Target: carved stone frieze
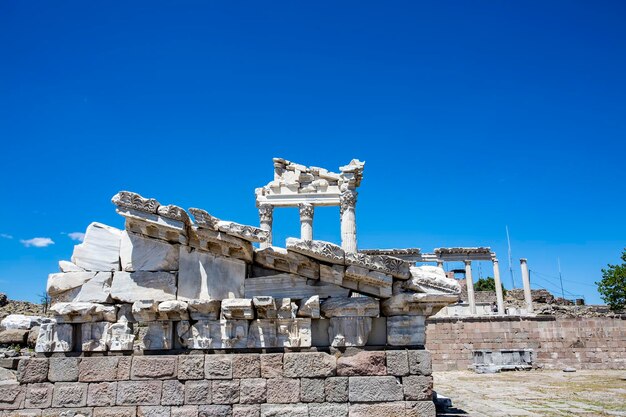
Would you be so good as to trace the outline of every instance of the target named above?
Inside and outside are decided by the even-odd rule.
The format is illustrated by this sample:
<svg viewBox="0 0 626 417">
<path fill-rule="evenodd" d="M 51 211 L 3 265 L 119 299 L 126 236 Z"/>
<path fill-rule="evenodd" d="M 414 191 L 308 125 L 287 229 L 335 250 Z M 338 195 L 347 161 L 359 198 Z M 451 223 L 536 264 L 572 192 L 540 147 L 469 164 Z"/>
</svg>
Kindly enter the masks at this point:
<svg viewBox="0 0 626 417">
<path fill-rule="evenodd" d="M 160 204 L 157 200 L 150 198 L 145 198 L 136 193 L 127 191 L 119 191 L 111 200 L 116 206 L 145 212 L 155 214 Z"/>
<path fill-rule="evenodd" d="M 95 303 L 81 302 L 69 302 L 67 303 L 55 303 L 50 309 L 58 323 L 82 323 L 106 321 L 111 322 L 117 322 L 116 307 L 112 305 L 104 305 Z"/>
<path fill-rule="evenodd" d="M 376 271 L 374 271 L 354 265 L 351 265 L 346 268 L 343 286 L 353 289 L 366 294 L 384 298 L 391 296 L 392 292 L 392 284 L 393 280 L 392 276 Z"/>
<path fill-rule="evenodd" d="M 324 316 L 328 318 L 337 317 L 351 317 L 355 316 L 372 317 L 377 317 L 380 312 L 380 304 L 378 300 L 364 296 L 362 297 L 335 297 L 325 300 L 321 305 L 321 311 Z"/>
<path fill-rule="evenodd" d="M 307 277 L 313 279 L 319 279 L 320 275 L 320 267 L 319 263 L 307 257 L 295 252 L 289 251 L 283 248 L 270 246 L 262 249 L 256 249 L 254 253 L 254 262 L 259 265 L 265 268 L 286 272 Z"/>
<path fill-rule="evenodd" d="M 219 231 L 251 242 L 263 242 L 269 239 L 270 233 L 266 230 L 261 229 L 253 226 L 239 224 L 231 221 L 220 221 L 216 224 Z"/>
<path fill-rule="evenodd" d="M 440 310 L 447 305 L 458 301 L 458 295 L 454 294 L 413 293 L 407 292 L 393 295 L 389 298 L 381 302 L 382 311 L 385 316 L 412 315 L 417 315 L 428 316 L 436 314 Z"/>
<path fill-rule="evenodd" d="M 193 299 L 188 301 L 188 307 L 190 318 L 193 320 L 217 320 L 220 318 L 221 302 L 220 300 L 203 300 Z"/>
<path fill-rule="evenodd" d="M 73 345 L 73 326 L 70 324 L 59 324 L 53 319 L 44 319 L 40 326 L 36 344 L 35 351 L 39 353 L 64 352 L 68 352 L 72 351 Z"/>
<path fill-rule="evenodd" d="M 238 298 L 231 298 L 222 300 L 221 305 L 221 310 L 223 318 L 228 319 L 244 319 L 249 320 L 254 319 L 254 312 L 252 306 L 252 299 Z"/>
<path fill-rule="evenodd" d="M 219 219 L 211 215 L 206 211 L 202 209 L 196 208 L 189 208 L 189 212 L 193 215 L 195 223 L 198 228 L 213 230 L 217 230 L 217 224 L 219 221 Z"/>
<path fill-rule="evenodd" d="M 345 265 L 345 254 L 342 248 L 329 242 L 314 240 L 309 241 L 295 238 L 288 238 L 286 244 L 287 250 L 299 253 L 306 256 L 333 264 Z"/>
<path fill-rule="evenodd" d="M 442 268 L 433 266 L 422 266 L 418 267 L 410 267 L 411 278 L 400 286 L 404 289 L 419 292 L 435 292 L 453 294 L 460 294 L 461 288 L 457 280 L 446 277 L 445 273 Z"/>
<path fill-rule="evenodd" d="M 84 352 L 99 352 L 107 350 L 107 345 L 106 343 L 108 334 L 112 323 L 106 322 L 97 322 L 95 323 L 84 323 L 80 325 L 81 331 L 81 350 Z"/>
<path fill-rule="evenodd" d="M 191 225 L 191 221 L 189 216 L 183 208 L 175 205 L 166 205 L 164 206 L 158 206 L 157 213 L 161 216 L 167 218 L 173 219 L 181 222 L 187 225 Z"/>
<path fill-rule="evenodd" d="M 211 252 L 217 255 L 240 259 L 251 263 L 253 259 L 254 248 L 250 242 L 215 230 L 204 229 L 193 226 L 190 229 L 190 239 L 189 246 Z"/>
<path fill-rule="evenodd" d="M 111 324 L 108 329 L 106 344 L 109 351 L 128 351 L 133 349 L 133 347 L 135 336 L 134 336 L 132 324 L 125 321 L 119 321 L 119 322 Z"/>
</svg>

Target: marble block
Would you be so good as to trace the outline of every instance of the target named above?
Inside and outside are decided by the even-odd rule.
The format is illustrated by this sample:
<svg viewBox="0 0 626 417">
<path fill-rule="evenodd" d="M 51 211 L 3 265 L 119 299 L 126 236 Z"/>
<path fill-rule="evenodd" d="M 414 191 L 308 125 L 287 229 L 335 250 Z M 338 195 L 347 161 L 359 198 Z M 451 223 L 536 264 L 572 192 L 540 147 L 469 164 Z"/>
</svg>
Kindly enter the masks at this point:
<svg viewBox="0 0 626 417">
<path fill-rule="evenodd" d="M 82 243 L 75 246 L 71 260 L 75 265 L 88 271 L 120 271 L 120 266 L 119 255 L 122 230 L 99 223 L 94 222 L 89 225 L 86 231 L 84 239 Z"/>
<path fill-rule="evenodd" d="M 188 303 L 189 314 L 192 320 L 217 320 L 220 318 L 221 302 L 220 300 L 190 300 Z"/>
<path fill-rule="evenodd" d="M 357 290 L 362 293 L 382 298 L 386 298 L 392 295 L 392 284 L 393 280 L 392 276 L 376 271 L 370 270 L 355 265 L 351 265 L 346 268 L 343 286 Z M 352 284 L 348 282 L 352 280 Z"/>
<path fill-rule="evenodd" d="M 331 346 L 336 347 L 363 346 L 367 343 L 372 327 L 372 317 L 334 317 L 329 320 L 328 334 Z"/>
<path fill-rule="evenodd" d="M 71 302 L 69 303 L 57 303 L 51 306 L 50 310 L 54 315 L 58 323 L 81 323 L 105 321 L 112 322 L 117 321 L 117 307 L 112 305 L 104 305 L 96 303 L 82 302 Z"/>
<path fill-rule="evenodd" d="M 320 281 L 337 285 L 342 285 L 344 277 L 345 268 L 340 265 L 334 265 L 330 266 L 322 264 L 320 264 Z"/>
<path fill-rule="evenodd" d="M 175 271 L 179 269 L 179 245 L 170 243 L 159 239 L 150 238 L 130 232 L 124 231 L 121 236 L 120 253 L 121 269 L 128 272 L 141 271 Z"/>
<path fill-rule="evenodd" d="M 186 321 L 182 321 L 177 324 L 177 335 L 182 345 L 190 349 L 241 349 L 246 348 L 248 337 L 248 320 L 200 320 L 194 323 Z"/>
<path fill-rule="evenodd" d="M 393 346 L 425 345 L 425 316 L 393 316 L 391 317 L 387 317 L 387 344 Z"/>
<path fill-rule="evenodd" d="M 356 316 L 373 317 L 378 317 L 380 310 L 379 305 L 379 301 L 375 299 L 365 296 L 360 297 L 336 297 L 330 298 L 324 301 L 321 306 L 321 311 L 324 316 L 328 318 L 335 317 L 352 317 Z"/>
<path fill-rule="evenodd" d="M 305 278 L 289 274 L 278 274 L 278 275 L 250 278 L 245 280 L 245 298 L 252 298 L 256 296 L 271 296 L 277 299 L 281 298 L 302 299 L 317 295 L 321 298 L 344 296 L 349 295 L 349 289 L 343 288 L 339 286 L 322 282 L 318 280 L 309 280 Z"/>
<path fill-rule="evenodd" d="M 296 252 L 315 259 L 333 264 L 345 265 L 345 255 L 343 249 L 339 246 L 329 242 L 315 240 L 309 241 L 296 238 L 288 238 L 286 242 L 286 247 L 288 251 Z"/>
<path fill-rule="evenodd" d="M 455 279 L 447 278 L 443 269 L 443 268 L 433 266 L 422 266 L 418 267 L 410 267 L 411 278 L 402 285 L 403 289 L 419 292 L 440 292 L 456 294 L 460 294 L 461 290 L 459 282 Z"/>
<path fill-rule="evenodd" d="M 247 345 L 248 348 L 273 348 L 296 347 L 310 347 L 312 342 L 311 319 L 259 319 L 250 322 Z"/>
<path fill-rule="evenodd" d="M 111 288 L 111 295 L 114 300 L 130 303 L 140 300 L 167 301 L 176 299 L 176 274 L 167 272 L 153 272 L 145 271 L 129 272 L 121 271 L 114 273 Z"/>
<path fill-rule="evenodd" d="M 382 310 L 385 316 L 412 315 L 430 316 L 436 314 L 444 307 L 457 301 L 459 296 L 455 294 L 427 293 L 421 293 L 404 292 L 395 294 L 381 303 Z"/>
<path fill-rule="evenodd" d="M 188 247 L 180 246 L 180 267 L 178 275 L 178 299 L 183 300 L 221 300 L 231 298 L 244 298 L 244 282 L 246 275 L 246 263 L 241 260 L 217 256 L 209 252 L 194 250 L 190 251 Z"/>
<path fill-rule="evenodd" d="M 270 319 L 278 317 L 276 303 L 275 299 L 271 296 L 256 296 L 252 299 L 256 312 L 258 319 Z"/>
</svg>

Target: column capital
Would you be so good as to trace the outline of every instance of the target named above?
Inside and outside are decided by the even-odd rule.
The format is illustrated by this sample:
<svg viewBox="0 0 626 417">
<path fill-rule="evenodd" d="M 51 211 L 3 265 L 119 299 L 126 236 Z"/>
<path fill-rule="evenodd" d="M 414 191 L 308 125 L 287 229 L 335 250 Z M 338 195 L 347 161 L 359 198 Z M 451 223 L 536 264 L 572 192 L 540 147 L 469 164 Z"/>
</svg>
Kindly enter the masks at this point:
<svg viewBox="0 0 626 417">
<path fill-rule="evenodd" d="M 298 205 L 299 209 L 299 213 L 301 221 L 304 220 L 312 220 L 314 215 L 314 207 L 312 204 L 308 203 L 299 203 Z"/>
<path fill-rule="evenodd" d="M 520 264 L 522 264 L 527 263 L 527 259 L 525 258 L 520 258 Z"/>
<path fill-rule="evenodd" d="M 492 261 L 494 264 L 498 264 L 499 262 L 500 261 L 496 258 L 493 258 Z"/>
<path fill-rule="evenodd" d="M 472 261 L 470 260 L 466 260 L 462 261 L 464 262 L 466 266 L 471 266 Z"/>
<path fill-rule="evenodd" d="M 342 213 L 350 208 L 354 209 L 356 205 L 357 197 L 358 193 L 354 190 L 349 189 L 344 191 L 340 195 L 340 213 Z"/>
<path fill-rule="evenodd" d="M 258 205 L 259 214 L 261 223 L 262 222 L 272 222 L 273 218 L 273 206 L 270 204 L 265 203 Z"/>
</svg>

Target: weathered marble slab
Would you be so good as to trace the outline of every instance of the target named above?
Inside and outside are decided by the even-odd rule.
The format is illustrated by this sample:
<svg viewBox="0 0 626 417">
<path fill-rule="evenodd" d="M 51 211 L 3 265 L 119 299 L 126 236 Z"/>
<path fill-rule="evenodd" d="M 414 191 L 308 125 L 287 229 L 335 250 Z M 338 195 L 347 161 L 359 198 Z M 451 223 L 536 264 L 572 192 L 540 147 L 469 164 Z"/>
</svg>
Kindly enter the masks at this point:
<svg viewBox="0 0 626 417">
<path fill-rule="evenodd" d="M 243 349 L 247 347 L 248 331 L 248 320 L 223 320 L 200 320 L 194 323 L 186 321 L 182 321 L 177 324 L 177 334 L 180 341 L 183 346 L 190 349 Z"/>
<path fill-rule="evenodd" d="M 287 272 L 293 274 L 302 276 L 313 279 L 319 279 L 320 275 L 320 264 L 307 257 L 294 252 L 288 251 L 283 248 L 270 246 L 262 249 L 256 249 L 254 255 L 254 262 L 265 268 L 274 270 Z"/>
<path fill-rule="evenodd" d="M 252 242 L 263 242 L 268 240 L 270 235 L 268 231 L 252 226 L 244 225 L 229 221 L 220 220 L 217 224 L 218 231 Z"/>
<path fill-rule="evenodd" d="M 294 319 L 276 319 L 277 327 L 277 347 L 288 347 L 292 348 L 299 347 L 311 347 L 311 319 L 303 318 L 298 318 Z"/>
<path fill-rule="evenodd" d="M 122 271 L 114 273 L 111 288 L 111 297 L 115 300 L 128 303 L 132 303 L 139 300 L 145 300 L 164 301 L 176 299 L 177 286 L 175 273 L 165 272 L 153 272 L 145 271 L 129 272 Z"/>
<path fill-rule="evenodd" d="M 173 243 L 187 244 L 189 240 L 187 229 L 188 229 L 188 219 L 182 218 L 178 219 L 122 207 L 118 207 L 116 211 L 125 218 L 125 227 L 128 232 L 144 235 L 151 238 L 158 239 Z"/>
<path fill-rule="evenodd" d="M 108 333 L 112 324 L 108 322 L 97 322 L 93 323 L 84 323 L 80 325 L 81 331 L 81 351 L 86 352 L 101 352 L 107 350 L 106 342 Z"/>
<path fill-rule="evenodd" d="M 247 345 L 248 348 L 269 348 L 278 347 L 277 319 L 259 319 L 250 321 Z"/>
<path fill-rule="evenodd" d="M 116 310 L 117 310 L 116 306 L 85 302 L 73 302 L 71 303 L 57 303 L 50 307 L 50 311 L 55 315 L 55 318 L 58 323 L 83 323 L 104 321 L 113 322 L 117 321 Z"/>
<path fill-rule="evenodd" d="M 89 225 L 86 231 L 83 242 L 75 246 L 71 260 L 75 265 L 88 271 L 120 271 L 119 255 L 121 238 L 122 231 L 113 227 L 94 222 Z"/>
<path fill-rule="evenodd" d="M 149 238 L 135 233 L 123 231 L 121 239 L 120 254 L 121 267 L 123 271 L 133 272 L 134 271 L 175 271 L 179 269 L 179 245 L 170 243 L 160 239 Z"/>
<path fill-rule="evenodd" d="M 288 274 L 281 274 L 272 276 L 245 279 L 245 298 L 251 298 L 257 296 L 271 296 L 275 298 L 281 298 L 302 299 L 317 295 L 322 298 L 345 296 L 349 295 L 349 290 L 336 285 L 324 283 L 316 280 L 307 280 L 306 278 Z"/>
<path fill-rule="evenodd" d="M 308 298 L 300 300 L 298 306 L 299 306 L 297 316 L 300 317 L 318 319 L 320 318 L 320 299 L 318 295 L 315 295 Z"/>
<path fill-rule="evenodd" d="M 344 278 L 345 267 L 339 265 L 334 265 L 330 266 L 322 264 L 320 264 L 320 281 L 337 285 L 342 285 Z"/>
<path fill-rule="evenodd" d="M 345 257 L 346 261 L 346 265 L 354 265 L 359 267 L 384 273 L 403 280 L 409 279 L 410 275 L 409 269 L 411 265 L 409 262 L 389 256 L 383 255 L 371 255 L 363 253 L 346 253 Z"/>
<path fill-rule="evenodd" d="M 387 317 L 387 344 L 394 346 L 425 345 L 425 316 L 393 316 L 391 317 Z"/>
<path fill-rule="evenodd" d="M 59 266 L 59 271 L 62 272 L 81 272 L 85 271 L 83 268 L 79 267 L 73 263 L 69 261 L 62 260 L 58 262 Z"/>
<path fill-rule="evenodd" d="M 188 307 L 188 303 L 178 300 L 171 300 L 162 302 L 158 302 L 153 300 L 138 300 L 132 304 L 132 313 L 135 320 L 142 323 L 154 321 L 172 321 L 189 320 Z"/>
<path fill-rule="evenodd" d="M 190 300 L 188 303 L 188 308 L 190 316 L 192 320 L 217 320 L 220 318 L 221 302 L 220 300 Z"/>
<path fill-rule="evenodd" d="M 73 326 L 70 324 L 57 324 L 55 320 L 48 319 L 41 324 L 35 348 L 36 353 L 67 352 L 72 351 L 73 345 Z"/>
<path fill-rule="evenodd" d="M 315 259 L 333 264 L 345 265 L 345 255 L 343 250 L 341 247 L 329 242 L 314 240 L 311 241 L 294 238 L 288 238 L 286 242 L 286 247 L 288 251 L 296 252 Z"/>
<path fill-rule="evenodd" d="M 252 307 L 252 299 L 236 298 L 231 298 L 222 300 L 221 305 L 221 309 L 222 315 L 224 319 L 242 319 L 251 320 L 255 317 L 253 308 Z"/>
<path fill-rule="evenodd" d="M 181 246 L 180 251 L 180 267 L 178 275 L 178 300 L 221 300 L 231 298 L 244 298 L 244 282 L 246 275 L 246 264 L 241 260 L 217 256 L 209 252 L 194 250 Z"/>
<path fill-rule="evenodd" d="M 343 286 L 357 290 L 362 293 L 375 296 L 382 298 L 387 298 L 392 295 L 392 286 L 393 280 L 392 276 L 376 271 L 372 271 L 355 265 L 351 265 L 346 268 Z"/>
<path fill-rule="evenodd" d="M 166 319 L 172 321 L 189 320 L 188 307 L 188 303 L 180 300 L 170 300 L 159 303 L 157 308 L 159 315 L 162 319 Z"/>
<path fill-rule="evenodd" d="M 454 294 L 414 293 L 405 293 L 395 294 L 389 298 L 381 302 L 382 311 L 385 316 L 414 315 L 430 316 L 436 314 L 440 310 L 447 305 L 458 301 L 458 295 Z"/>
<path fill-rule="evenodd" d="M 252 262 L 254 249 L 251 243 L 247 241 L 215 230 L 205 229 L 194 226 L 190 228 L 190 240 L 189 245 L 194 248 L 213 253 L 221 256 L 239 259 L 243 260 L 247 262 Z"/>
<path fill-rule="evenodd" d="M 277 300 L 277 315 L 279 319 L 289 319 L 296 318 L 298 309 L 298 305 L 289 298 L 283 298 Z"/>
<path fill-rule="evenodd" d="M 372 317 L 334 317 L 329 320 L 329 326 L 328 330 L 330 343 L 333 347 L 356 346 L 365 346 L 372 328 Z"/>
<path fill-rule="evenodd" d="M 389 272 L 387 272 L 395 278 L 403 280 L 409 279 L 411 275 L 410 270 L 412 263 L 401 259 L 396 257 L 385 255 L 375 255 L 385 266 Z"/>
<path fill-rule="evenodd" d="M 132 305 L 132 313 L 133 319 L 140 323 L 144 323 L 158 320 L 159 315 L 158 310 L 158 302 L 151 300 L 137 300 Z"/>
<path fill-rule="evenodd" d="M 111 272 L 70 272 L 64 273 L 57 273 L 49 274 L 48 277 L 46 289 L 47 293 L 51 296 L 55 296 L 59 294 L 81 286 L 85 283 L 93 278 L 98 274 L 107 274 L 111 277 Z"/>
<path fill-rule="evenodd" d="M 337 317 L 352 317 L 356 316 L 371 317 L 376 317 L 380 314 L 379 300 L 364 296 L 362 297 L 336 297 L 330 298 L 324 301 L 321 306 L 321 311 L 324 316 L 328 318 Z"/>
<path fill-rule="evenodd" d="M 454 279 L 447 278 L 442 268 L 433 266 L 422 266 L 418 267 L 410 267 L 411 278 L 401 286 L 405 289 L 420 292 L 441 292 L 455 294 L 460 294 L 461 290 L 459 282 Z"/>
<path fill-rule="evenodd" d="M 36 326 L 39 326 L 42 321 L 42 317 L 38 316 L 34 316 L 19 314 L 10 314 L 4 318 L 0 322 L 0 328 L 7 330 L 27 330 L 31 329 Z"/>
</svg>

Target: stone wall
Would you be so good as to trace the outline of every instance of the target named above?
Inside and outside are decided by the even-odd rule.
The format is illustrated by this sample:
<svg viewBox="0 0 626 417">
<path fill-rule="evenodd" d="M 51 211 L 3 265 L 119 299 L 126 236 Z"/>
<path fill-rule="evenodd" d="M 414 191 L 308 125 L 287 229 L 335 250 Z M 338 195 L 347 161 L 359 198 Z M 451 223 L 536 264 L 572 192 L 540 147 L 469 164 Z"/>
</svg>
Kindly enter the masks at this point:
<svg viewBox="0 0 626 417">
<path fill-rule="evenodd" d="M 425 350 L 402 350 L 372 351 L 354 350 L 342 353 L 308 352 L 221 354 L 133 355 L 80 357 L 63 354 L 20 360 L 16 366 L 17 381 L 0 383 L 0 410 L 3 417 L 31 416 L 68 417 L 197 417 L 220 416 L 246 417 L 261 416 L 333 417 L 390 416 L 435 417 L 435 408 L 432 399 L 431 355 Z"/>
<path fill-rule="evenodd" d="M 551 316 L 538 316 L 536 317 L 512 317 L 430 318 L 427 322 L 427 331 L 426 346 L 433 356 L 434 370 L 463 370 L 472 364 L 472 352 L 476 350 L 493 349 L 534 349 L 535 365 L 548 369 L 561 369 L 565 367 L 573 367 L 579 369 L 626 369 L 626 317 L 618 318 L 601 317 L 587 318 L 559 318 Z"/>
</svg>

